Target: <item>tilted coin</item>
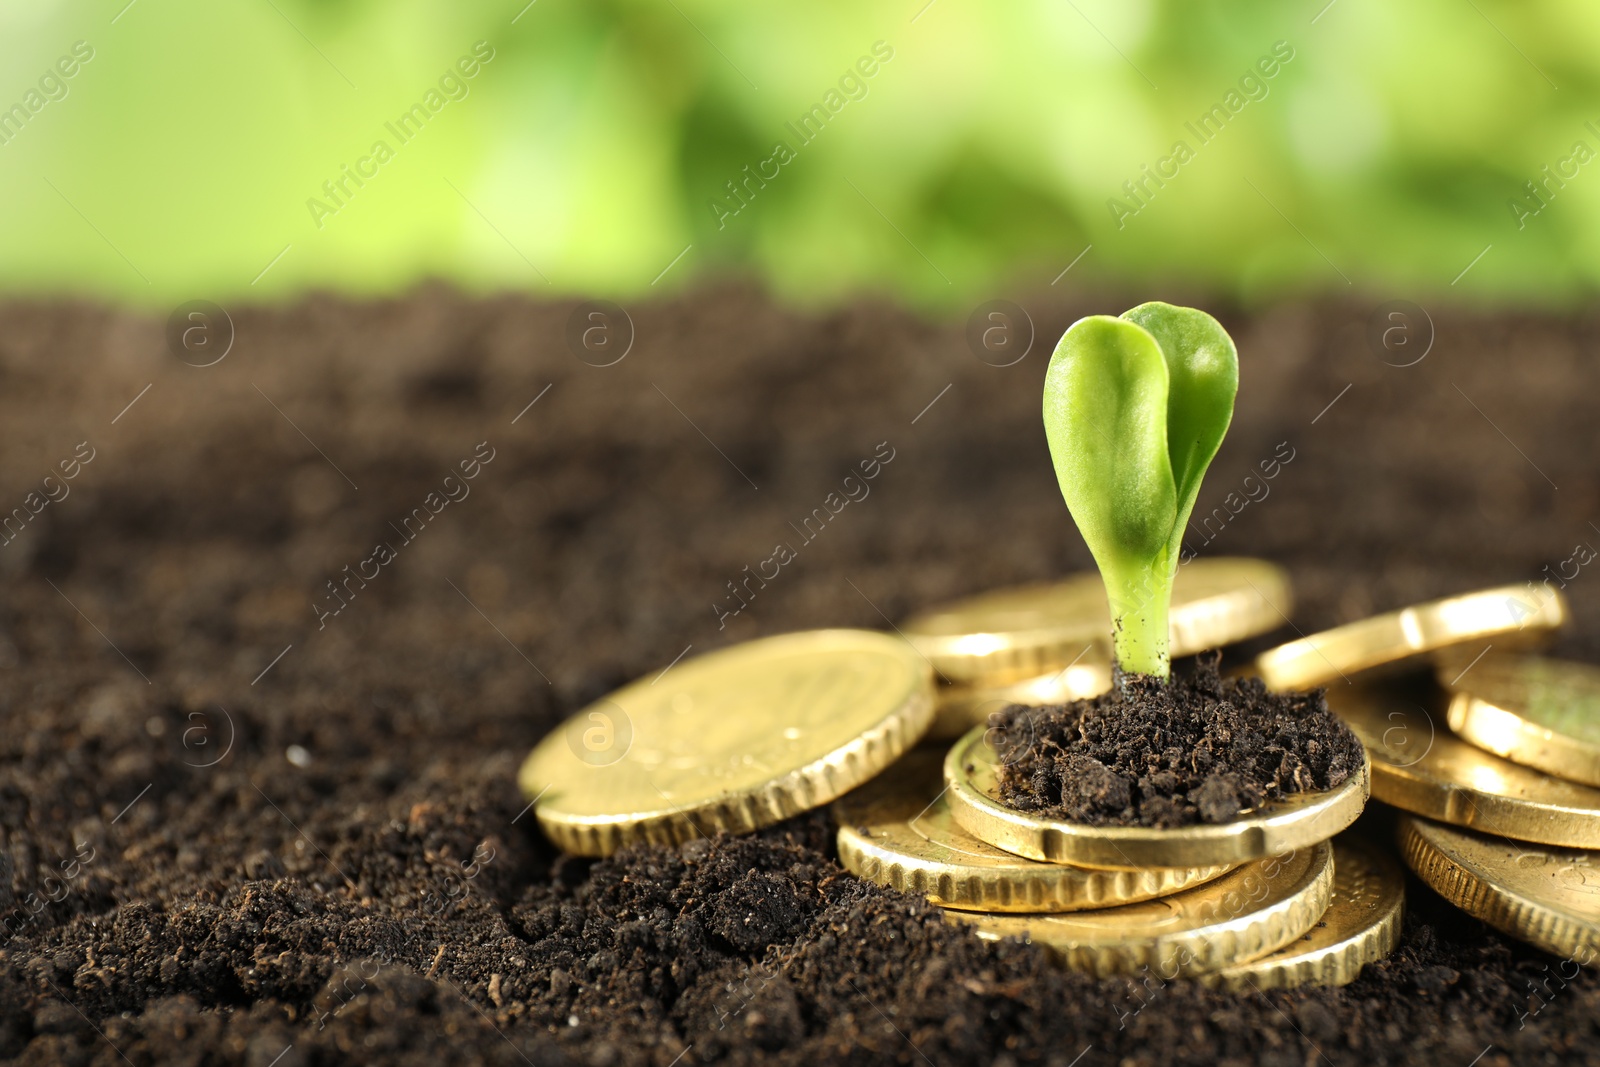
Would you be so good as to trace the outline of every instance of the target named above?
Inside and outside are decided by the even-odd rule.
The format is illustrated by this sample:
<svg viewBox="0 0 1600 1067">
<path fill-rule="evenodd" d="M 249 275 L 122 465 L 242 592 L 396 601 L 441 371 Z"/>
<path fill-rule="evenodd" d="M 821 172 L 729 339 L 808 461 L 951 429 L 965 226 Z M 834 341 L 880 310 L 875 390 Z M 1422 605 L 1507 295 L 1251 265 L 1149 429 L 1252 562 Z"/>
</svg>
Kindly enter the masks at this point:
<svg viewBox="0 0 1600 1067">
<path fill-rule="evenodd" d="M 1564 599 L 1553 590 L 1535 594 L 1524 586 L 1504 586 L 1430 602 L 1361 620 L 1288 643 L 1258 656 L 1254 668 L 1271 690 L 1302 690 L 1350 680 L 1349 676 L 1470 642 L 1489 641 L 1499 644 L 1532 641 L 1563 625 L 1569 617 Z"/>
<path fill-rule="evenodd" d="M 584 708 L 540 742 L 521 767 L 518 784 L 534 804 L 540 827 L 562 849 L 584 855 L 605 855 L 634 842 L 679 843 L 720 831 L 746 832 L 829 802 L 884 769 L 924 733 L 932 717 L 932 677 L 928 665 L 904 640 L 862 630 L 819 630 L 757 640 L 687 660 L 639 680 Z"/>
<path fill-rule="evenodd" d="M 949 682 L 970 685 L 1002 685 L 1039 676 L 1066 666 L 1089 649 L 1108 661 L 1112 620 L 1103 581 L 1098 573 L 1088 573 L 1051 583 L 1011 587 L 984 593 L 922 612 L 905 622 L 900 630 Z M 1288 574 L 1273 564 L 1246 558 L 1194 559 L 1178 568 L 1173 585 L 1169 614 L 1172 656 L 1183 656 L 1262 634 L 1283 624 L 1292 605 Z"/>
<path fill-rule="evenodd" d="M 1447 713 L 1450 726 L 1459 736 L 1481 748 L 1511 760 L 1569 780 L 1600 786 L 1600 666 L 1526 655 L 1490 652 L 1473 663 L 1442 663 L 1438 679 L 1455 693 Z"/>
<path fill-rule="evenodd" d="M 1291 853 L 1246 864 L 1209 883 L 1167 897 L 1100 910 L 1046 915 L 1003 915 L 945 910 L 946 920 L 973 925 L 981 938 L 1017 937 L 1040 945 L 1067 968 L 1099 976 L 1153 972 L 1162 980 L 1214 971 L 1274 952 L 1304 934 L 1328 908 L 1334 877 L 1333 849 L 1328 842 L 1319 842 Z"/>
<path fill-rule="evenodd" d="M 1334 790 L 1290 795 L 1230 822 L 1168 828 L 1090 825 L 1019 810 L 1006 805 L 999 797 L 997 755 L 983 728 L 974 728 L 951 748 L 944 765 L 948 801 L 957 822 L 972 835 L 1006 851 L 1034 860 L 1112 868 L 1204 867 L 1242 863 L 1284 853 L 1328 839 L 1355 820 L 1365 805 L 1369 786 L 1367 765 Z"/>
<path fill-rule="evenodd" d="M 1398 825 L 1400 848 L 1407 863 L 1425 883 L 1454 905 L 1511 936 L 1565 958 L 1578 968 L 1593 963 L 1600 952 L 1600 852 L 1530 846 L 1443 825 L 1421 818 L 1402 816 Z"/>
<path fill-rule="evenodd" d="M 1399 940 L 1404 904 L 1404 875 L 1396 862 L 1369 845 L 1347 834 L 1333 841 L 1335 870 L 1332 895 L 1327 910 L 1307 932 L 1278 950 L 1251 962 L 1236 964 L 1198 979 L 1201 984 L 1237 992 L 1304 986 L 1339 986 L 1355 980 L 1364 965 L 1386 957 Z"/>
<path fill-rule="evenodd" d="M 1600 789 L 1570 782 L 1501 758 L 1452 736 L 1445 727 L 1442 699 L 1430 692 L 1411 697 L 1407 690 L 1369 685 L 1333 686 L 1327 694 L 1330 708 L 1350 726 L 1367 749 L 1372 769 L 1372 795 L 1380 801 L 1425 817 L 1517 839 L 1578 848 L 1600 848 Z"/>
<path fill-rule="evenodd" d="M 935 719 L 928 736 L 935 739 L 954 739 L 964 734 L 974 726 L 987 724 L 989 714 L 1014 704 L 1036 706 L 1067 703 L 1100 695 L 1111 688 L 1111 668 L 1109 656 L 1096 646 L 1093 655 L 1086 655 L 1078 662 L 1039 677 L 1003 686 L 987 687 L 944 685 L 937 687 Z"/>
<path fill-rule="evenodd" d="M 924 748 L 907 754 L 890 769 L 835 803 L 834 812 L 839 822 L 838 849 L 842 865 L 860 877 L 907 892 L 919 893 L 940 906 L 995 912 L 1062 912 L 1115 906 L 1169 894 L 1223 875 L 1229 868 L 1154 868 L 1138 871 L 1112 871 L 1030 861 L 995 848 L 971 836 L 954 821 L 945 797 L 942 776 L 942 753 Z"/>
</svg>

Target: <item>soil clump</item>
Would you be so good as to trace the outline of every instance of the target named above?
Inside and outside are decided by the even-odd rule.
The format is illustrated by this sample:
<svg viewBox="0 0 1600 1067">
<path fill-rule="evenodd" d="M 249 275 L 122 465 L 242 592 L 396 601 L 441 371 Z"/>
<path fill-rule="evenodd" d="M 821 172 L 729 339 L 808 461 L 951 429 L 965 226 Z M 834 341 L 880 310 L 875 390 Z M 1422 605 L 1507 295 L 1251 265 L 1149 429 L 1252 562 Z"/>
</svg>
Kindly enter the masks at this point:
<svg viewBox="0 0 1600 1067">
<path fill-rule="evenodd" d="M 1332 790 L 1360 771 L 1363 758 L 1360 741 L 1328 708 L 1324 691 L 1272 694 L 1258 678 L 1223 678 L 1218 671 L 1220 656 L 1200 657 L 1191 671 L 1177 672 L 1166 682 L 1144 675 L 1118 675 L 1118 684 L 1101 696 L 1064 705 L 1035 707 L 1013 705 L 991 715 L 989 737 L 996 750 L 1001 799 L 1014 808 L 1084 824 L 1167 828 L 1229 822 L 1268 803 L 1299 793 Z"/>
</svg>

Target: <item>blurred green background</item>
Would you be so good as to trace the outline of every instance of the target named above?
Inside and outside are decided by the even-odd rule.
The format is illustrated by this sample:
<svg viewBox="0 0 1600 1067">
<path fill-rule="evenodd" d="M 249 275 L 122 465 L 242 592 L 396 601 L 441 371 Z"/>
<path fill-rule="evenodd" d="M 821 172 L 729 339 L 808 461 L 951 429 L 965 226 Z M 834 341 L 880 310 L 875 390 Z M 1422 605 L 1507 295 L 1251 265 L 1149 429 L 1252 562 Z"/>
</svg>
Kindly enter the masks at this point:
<svg viewBox="0 0 1600 1067">
<path fill-rule="evenodd" d="M 0 287 L 14 293 L 84 293 L 157 308 L 192 298 L 284 299 L 312 288 L 382 294 L 437 276 L 467 288 L 630 297 L 735 274 L 807 303 L 869 289 L 933 307 L 1051 285 L 1173 284 L 1258 299 L 1307 287 L 1413 297 L 1442 292 L 1509 302 L 1572 302 L 1593 290 L 1600 261 L 1600 9 L 1581 0 L 1252 3 L 1068 0 L 1010 5 L 956 0 L 771 5 L 711 0 L 545 0 L 453 5 L 398 0 L 145 0 L 84 3 L 5 2 L 0 27 L 0 191 L 5 206 Z M 389 127 L 418 104 L 413 127 Z"/>
</svg>

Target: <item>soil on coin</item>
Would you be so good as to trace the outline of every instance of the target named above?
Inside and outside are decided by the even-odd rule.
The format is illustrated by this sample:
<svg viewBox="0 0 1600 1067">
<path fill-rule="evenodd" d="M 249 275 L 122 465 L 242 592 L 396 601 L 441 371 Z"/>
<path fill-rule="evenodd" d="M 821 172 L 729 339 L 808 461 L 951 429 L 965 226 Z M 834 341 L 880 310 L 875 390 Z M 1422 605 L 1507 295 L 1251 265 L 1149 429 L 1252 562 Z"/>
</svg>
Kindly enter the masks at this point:
<svg viewBox="0 0 1600 1067">
<path fill-rule="evenodd" d="M 1000 799 L 1012 808 L 1083 824 L 1172 828 L 1200 823 L 1223 824 L 1290 795 L 1336 789 L 1362 768 L 1362 746 L 1351 731 L 1328 709 L 1324 690 L 1283 694 L 1269 693 L 1259 678 L 1222 678 L 1217 667 L 1221 657 L 1209 656 L 1164 682 L 1149 676 L 1119 676 L 1119 684 L 1101 696 L 1064 705 L 1033 707 L 1015 704 L 991 715 L 988 736 L 996 751 Z"/>
<path fill-rule="evenodd" d="M 562 859 L 540 836 L 513 779 L 520 759 L 565 716 L 625 681 L 732 642 L 803 627 L 876 626 L 960 595 L 1093 569 L 1061 501 L 1037 412 L 1048 345 L 1006 369 L 980 362 L 964 344 L 964 314 L 940 326 L 871 299 L 828 314 L 798 314 L 738 288 L 629 307 L 637 342 L 613 367 L 581 363 L 564 343 L 574 305 L 426 290 L 396 300 L 353 304 L 320 296 L 281 310 L 229 307 L 238 339 L 221 363 L 194 368 L 167 353 L 163 320 L 80 304 L 0 306 L 0 576 L 0 1056 L 29 1064 L 425 1065 L 957 1064 L 1570 1064 L 1600 1061 L 1600 981 L 1467 918 L 1413 883 L 1401 947 L 1347 988 L 1225 995 L 1150 974 L 1101 982 L 1057 971 L 1032 947 L 982 942 L 918 900 L 862 882 L 838 868 L 825 811 L 743 838 L 636 849 L 602 862 Z M 1369 307 L 1355 302 L 1218 312 L 1243 353 L 1239 408 L 1197 504 L 1196 552 L 1266 557 L 1290 569 L 1303 632 L 1471 588 L 1560 573 L 1600 511 L 1598 319 L 1430 309 L 1439 336 L 1426 360 L 1392 368 L 1366 347 Z M 1586 568 L 1566 588 L 1576 618 L 1555 652 L 1600 662 L 1600 581 Z M 1061 296 L 1023 302 L 1044 339 L 1081 316 L 1151 297 Z"/>
</svg>

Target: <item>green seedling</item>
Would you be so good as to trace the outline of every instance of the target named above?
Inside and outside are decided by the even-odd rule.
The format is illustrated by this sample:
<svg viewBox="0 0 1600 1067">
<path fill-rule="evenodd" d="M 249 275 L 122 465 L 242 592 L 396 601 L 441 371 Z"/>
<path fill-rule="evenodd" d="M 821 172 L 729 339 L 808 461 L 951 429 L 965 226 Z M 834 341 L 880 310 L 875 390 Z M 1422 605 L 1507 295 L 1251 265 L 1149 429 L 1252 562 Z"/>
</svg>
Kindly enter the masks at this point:
<svg viewBox="0 0 1600 1067">
<path fill-rule="evenodd" d="M 1198 310 L 1151 301 L 1118 316 L 1090 316 L 1069 327 L 1052 355 L 1044 386 L 1043 417 L 1052 458 L 1065 501 L 1102 574 L 1111 608 L 1114 652 L 1123 673 L 1170 678 L 1168 611 L 1182 540 L 1203 476 L 1230 425 L 1238 381 L 1238 356 L 1231 338 L 1214 318 Z"/>
</svg>

